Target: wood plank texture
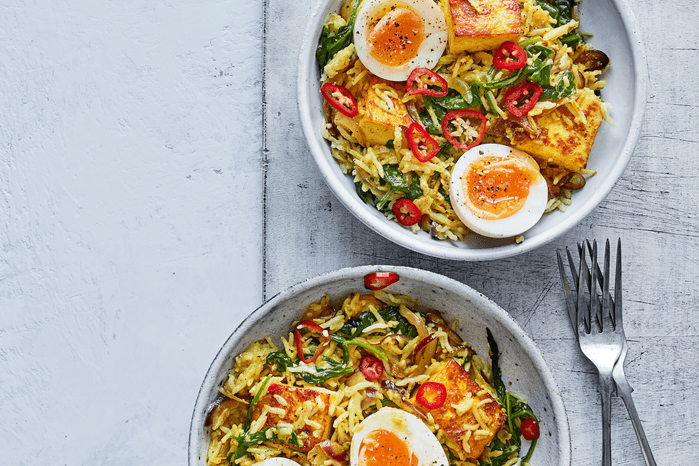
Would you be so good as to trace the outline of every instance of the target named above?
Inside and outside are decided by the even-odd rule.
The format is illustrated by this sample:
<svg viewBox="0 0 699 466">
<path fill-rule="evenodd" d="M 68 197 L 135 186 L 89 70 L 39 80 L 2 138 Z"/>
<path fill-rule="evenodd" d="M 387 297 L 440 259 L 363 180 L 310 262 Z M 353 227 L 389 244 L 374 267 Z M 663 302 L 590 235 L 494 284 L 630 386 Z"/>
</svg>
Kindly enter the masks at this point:
<svg viewBox="0 0 699 466">
<path fill-rule="evenodd" d="M 626 330 L 630 346 L 626 369 L 638 409 L 659 464 L 672 464 L 693 456 L 693 434 L 699 427 L 699 407 L 692 399 L 699 382 L 695 361 L 699 342 L 699 280 L 699 208 L 699 148 L 696 127 L 699 92 L 695 65 L 699 56 L 698 36 L 693 26 L 699 18 L 694 4 L 687 0 L 662 5 L 648 0 L 631 2 L 645 41 L 650 79 L 645 120 L 640 140 L 628 168 L 607 199 L 574 229 L 550 245 L 514 258 L 482 263 L 465 263 L 432 258 L 406 250 L 380 237 L 352 216 L 330 192 L 309 154 L 300 128 L 293 75 L 311 4 L 270 0 L 267 42 L 267 136 L 269 155 L 267 191 L 267 239 L 264 290 L 268 297 L 290 285 L 318 273 L 350 266 L 369 264 L 403 265 L 426 269 L 452 277 L 477 289 L 505 308 L 536 341 L 554 373 L 566 404 L 571 430 L 574 466 L 600 463 L 601 446 L 601 414 L 594 367 L 580 354 L 565 311 L 555 256 L 555 249 L 573 245 L 584 238 L 622 238 L 624 250 Z M 637 465 L 644 463 L 622 401 L 613 399 L 613 459 L 616 466 Z M 657 17 L 674 18 L 671 22 L 657 21 Z"/>
</svg>

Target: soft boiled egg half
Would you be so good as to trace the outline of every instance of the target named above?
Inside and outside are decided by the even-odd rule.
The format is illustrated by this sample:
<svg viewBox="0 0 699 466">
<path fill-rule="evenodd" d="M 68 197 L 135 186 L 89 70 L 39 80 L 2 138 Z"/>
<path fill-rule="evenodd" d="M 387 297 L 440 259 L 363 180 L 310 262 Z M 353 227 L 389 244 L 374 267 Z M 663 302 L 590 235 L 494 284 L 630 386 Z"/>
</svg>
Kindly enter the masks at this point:
<svg viewBox="0 0 699 466">
<path fill-rule="evenodd" d="M 357 15 L 353 32 L 356 52 L 360 60 L 370 72 L 384 79 L 394 81 L 405 81 L 412 70 L 418 67 L 434 68 L 447 45 L 447 28 L 444 16 L 437 3 L 432 0 L 363 0 Z"/>
<path fill-rule="evenodd" d="M 263 460 L 254 466 L 301 466 L 300 464 L 293 460 L 287 458 L 281 457 L 274 457 Z"/>
<path fill-rule="evenodd" d="M 350 466 L 448 466 L 448 460 L 443 448 L 437 439 L 427 426 L 415 415 L 393 408 L 383 408 L 377 412 L 367 417 L 358 427 L 352 438 L 350 452 Z"/>
<path fill-rule="evenodd" d="M 537 163 L 531 156 L 519 150 L 501 144 L 483 144 L 470 149 L 459 158 L 452 171 L 449 188 L 451 204 L 460 220 L 471 230 L 481 235 L 494 238 L 511 237 L 525 232 L 537 223 L 543 214 L 548 200 L 548 188 Z"/>
</svg>

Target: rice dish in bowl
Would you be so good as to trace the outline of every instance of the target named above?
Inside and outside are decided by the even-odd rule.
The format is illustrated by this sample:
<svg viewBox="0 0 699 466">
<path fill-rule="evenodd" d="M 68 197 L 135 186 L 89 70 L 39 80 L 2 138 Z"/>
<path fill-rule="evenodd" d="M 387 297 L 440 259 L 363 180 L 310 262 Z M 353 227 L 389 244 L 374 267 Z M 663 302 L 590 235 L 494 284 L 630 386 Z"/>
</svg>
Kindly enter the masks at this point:
<svg viewBox="0 0 699 466">
<path fill-rule="evenodd" d="M 506 205 L 512 198 L 527 199 L 530 183 L 516 183 L 520 168 L 514 164 L 495 176 L 492 170 L 478 170 L 490 189 L 468 189 L 468 197 L 478 198 L 482 207 L 474 212 L 471 205 L 456 202 L 448 191 L 462 187 L 451 176 L 455 165 L 465 152 L 485 143 L 497 142 L 529 154 L 542 182 L 548 185 L 548 202 L 542 199 L 539 214 L 570 206 L 573 192 L 584 187 L 587 175 L 596 174 L 585 167 L 599 126 L 605 118 L 612 124 L 607 104 L 598 95 L 606 83 L 601 77 L 609 64 L 607 55 L 587 44 L 579 29 L 573 1 L 550 4 L 542 0 L 499 0 L 494 1 L 444 0 L 438 3 L 433 0 L 345 0 L 338 14 L 333 14 L 323 28 L 316 55 L 320 65 L 325 124 L 321 131 L 343 172 L 352 176 L 360 198 L 413 231 L 426 230 L 435 239 L 461 241 L 471 231 L 494 237 L 515 237 L 531 227 L 528 222 L 506 234 L 488 233 L 488 225 L 517 214 L 522 205 Z M 486 222 L 485 228 L 474 229 L 464 215 L 472 212 Z M 500 210 L 494 220 L 487 217 L 493 210 Z M 482 11 L 473 9 L 481 3 Z M 513 174 L 505 179 L 501 173 Z"/>
<path fill-rule="evenodd" d="M 377 270 L 374 266 L 338 271 L 295 286 L 259 309 L 234 333 L 212 364 L 197 401 L 190 434 L 190 464 L 227 464 L 229 458 L 238 464 L 252 465 L 269 456 L 283 456 L 304 464 L 357 464 L 353 437 L 378 415 L 385 416 L 377 426 L 403 425 L 409 421 L 395 419 L 398 411 L 434 432 L 436 447 L 426 453 L 411 446 L 416 455 L 448 454 L 450 464 L 473 464 L 466 451 L 470 450 L 483 459 L 507 443 L 508 420 L 501 416 L 503 409 L 497 401 L 498 387 L 483 381 L 492 379 L 486 334 L 489 328 L 500 347 L 498 364 L 507 389 L 525 396 L 541 426 L 542 441 L 535 448 L 531 463 L 567 464 L 570 449 L 565 414 L 549 372 L 537 350 L 506 313 L 470 288 L 441 276 L 409 268 L 381 268 L 401 277 L 384 290 L 372 292 L 364 287 L 364 276 Z M 465 375 L 474 384 L 474 398 L 461 396 L 460 414 L 468 416 L 475 405 L 483 406 L 487 415 L 473 414 L 474 431 L 484 444 L 472 444 L 444 426 L 443 421 L 457 403 L 451 398 L 460 385 L 450 385 L 451 374 Z M 527 417 L 509 420 L 517 431 L 517 449 L 525 457 L 530 443 L 519 436 L 520 424 Z M 450 390 L 442 408 L 432 392 L 426 387 L 443 384 Z M 325 339 L 309 320 L 327 328 L 330 343 L 322 349 L 323 356 L 316 354 Z M 446 326 L 434 309 L 443 310 L 445 319 L 459 319 L 454 331 Z M 287 417 L 300 408 L 308 410 L 307 422 Z M 296 343 L 300 340 L 307 364 L 299 361 Z M 483 427 L 490 425 L 496 434 L 493 442 Z M 510 404 L 525 403 L 521 395 L 515 395 Z M 256 443 L 255 432 L 263 432 L 263 444 Z M 401 361 L 399 346 L 411 355 Z M 246 449 L 239 450 L 238 439 L 246 439 Z M 292 321 L 302 325 L 288 334 Z M 472 345 L 461 344 L 459 333 Z M 425 344 L 423 332 L 432 335 Z M 304 405 L 303 401 L 312 398 L 314 403 Z M 397 436 L 406 429 L 396 428 Z"/>
<path fill-rule="evenodd" d="M 520 1 L 522 34 L 486 50 L 453 52 L 450 44 L 430 70 L 448 83 L 443 88 L 436 80 L 427 86 L 429 92 L 447 90 L 448 94 L 439 96 L 410 92 L 417 87 L 425 88 L 424 76 L 417 86 L 409 75 L 407 81 L 387 81 L 357 58 L 350 43 L 320 70 L 313 54 L 326 35 L 322 28 L 340 33 L 344 19 L 332 13 L 347 14 L 336 1 L 318 10 L 305 41 L 300 63 L 299 94 L 302 125 L 313 155 L 328 184 L 347 207 L 365 223 L 393 241 L 420 252 L 445 258 L 475 260 L 510 256 L 531 249 L 571 227 L 593 208 L 609 190 L 624 168 L 637 137 L 644 103 L 635 91 L 644 90 L 645 76 L 637 71 L 643 62 L 642 50 L 632 41 L 634 32 L 624 30 L 631 19 L 612 2 L 581 2 L 580 30 L 575 29 L 578 23 L 571 20 L 562 25 L 549 23 L 550 15 L 535 2 Z M 449 135 L 443 131 L 444 116 L 450 112 L 467 110 L 479 113 L 486 121 L 483 139 L 476 132 L 459 141 L 466 148 L 469 142 L 495 142 L 518 148 L 533 156 L 549 186 L 547 213 L 529 231 L 503 239 L 489 239 L 471 233 L 450 204 L 449 193 L 450 170 L 464 151 L 447 136 L 479 128 L 478 120 L 471 116 L 447 124 Z M 528 85 L 534 86 L 536 61 L 549 62 L 539 101 L 522 117 L 515 117 L 508 106 L 507 95 Z M 590 134 L 580 136 L 574 156 L 554 137 L 540 137 L 544 133 L 553 134 L 552 120 L 591 126 Z M 321 95 L 321 85 L 338 85 L 348 90 L 356 102 L 357 114 L 350 119 Z M 493 66 L 502 45 L 522 47 L 527 53 L 526 73 Z M 582 63 L 595 55 L 594 48 L 602 48 L 612 58 L 613 64 L 600 81 L 603 66 Z M 614 113 L 615 127 L 605 123 L 596 128 L 606 114 L 608 100 L 615 107 L 632 113 Z M 571 44 L 570 38 L 582 30 L 596 33 L 586 44 Z M 416 205 L 415 215 L 401 207 L 396 215 L 395 202 L 409 202 Z M 400 119 L 383 125 L 375 108 Z M 538 147 L 530 140 L 517 139 L 538 130 Z M 607 80 L 602 102 L 595 95 Z M 410 138 L 422 145 L 417 154 Z M 610 40 L 610 29 L 622 38 Z M 615 156 L 599 157 L 611 148 Z M 619 77 L 636 83 L 628 87 Z M 400 221 L 400 215 L 409 217 L 407 222 Z"/>
</svg>

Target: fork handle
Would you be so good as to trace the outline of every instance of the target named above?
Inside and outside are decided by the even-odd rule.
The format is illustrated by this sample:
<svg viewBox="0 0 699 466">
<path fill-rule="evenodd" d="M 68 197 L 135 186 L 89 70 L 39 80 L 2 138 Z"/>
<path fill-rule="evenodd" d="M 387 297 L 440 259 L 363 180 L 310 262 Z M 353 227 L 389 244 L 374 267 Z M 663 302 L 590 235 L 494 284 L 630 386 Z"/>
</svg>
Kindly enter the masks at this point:
<svg viewBox="0 0 699 466">
<path fill-rule="evenodd" d="M 600 374 L 599 383 L 599 392 L 601 397 L 602 419 L 602 466 L 611 466 L 611 395 L 613 384 L 611 374 Z"/>
<path fill-rule="evenodd" d="M 624 402 L 629 413 L 636 436 L 642 451 L 645 462 L 647 466 L 657 466 L 655 461 L 635 406 L 631 393 L 632 389 L 625 379 L 617 382 L 617 392 Z"/>
</svg>

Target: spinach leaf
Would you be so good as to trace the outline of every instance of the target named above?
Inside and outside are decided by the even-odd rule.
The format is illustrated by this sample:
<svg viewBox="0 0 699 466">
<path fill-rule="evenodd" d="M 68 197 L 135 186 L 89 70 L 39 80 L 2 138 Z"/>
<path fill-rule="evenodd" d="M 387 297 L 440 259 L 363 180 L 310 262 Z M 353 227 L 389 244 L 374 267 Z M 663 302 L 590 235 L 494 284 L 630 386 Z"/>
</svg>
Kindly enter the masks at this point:
<svg viewBox="0 0 699 466">
<path fill-rule="evenodd" d="M 362 183 L 358 180 L 355 184 L 357 193 L 361 200 L 367 203 L 372 205 L 376 205 L 377 199 L 375 195 L 369 190 L 365 192 L 362 188 Z"/>
<path fill-rule="evenodd" d="M 539 99 L 540 101 L 549 100 L 558 100 L 564 97 L 568 97 L 575 93 L 576 89 L 574 77 L 570 71 L 568 71 L 565 76 L 567 76 L 568 85 L 566 85 L 566 79 L 561 78 L 554 87 L 545 87 L 542 94 Z"/>
<path fill-rule="evenodd" d="M 248 431 L 250 427 L 251 419 L 254 408 L 269 382 L 271 375 L 268 375 L 264 380 L 262 384 L 257 392 L 253 398 L 249 406 L 244 425 L 244 431 Z"/>
<path fill-rule="evenodd" d="M 389 306 L 378 311 L 379 315 L 385 320 L 394 320 L 398 322 L 397 326 L 393 328 L 394 332 L 414 338 L 418 334 L 417 329 L 413 325 L 409 323 L 407 319 L 401 315 L 398 307 L 393 306 Z M 339 332 L 348 335 L 352 338 L 360 336 L 365 329 L 377 321 L 375 316 L 369 310 L 361 313 L 353 319 L 347 321 Z M 424 315 L 418 311 L 418 314 L 424 319 Z"/>
<path fill-rule="evenodd" d="M 407 182 L 398 168 L 398 165 L 389 164 L 383 165 L 384 173 L 384 179 L 391 187 L 388 191 L 376 205 L 376 206 L 380 211 L 387 204 L 393 194 L 397 191 L 403 192 L 408 199 L 413 200 L 423 195 L 423 192 L 416 178 L 409 187 Z"/>
<path fill-rule="evenodd" d="M 568 45 L 573 49 L 577 49 L 580 44 L 584 42 L 584 38 L 577 30 L 572 32 L 565 35 L 560 38 L 561 42 Z"/>
<path fill-rule="evenodd" d="M 228 454 L 228 461 L 233 462 L 238 459 L 247 454 L 247 449 L 252 446 L 255 446 L 268 441 L 275 441 L 300 447 L 301 443 L 296 433 L 292 431 L 290 438 L 283 440 L 274 432 L 281 428 L 277 426 L 269 426 L 271 427 L 266 427 L 259 431 L 254 433 L 243 432 L 240 436 L 235 437 L 238 445 L 234 454 L 233 452 Z M 268 439 L 267 435 L 268 430 L 273 432 Z"/>
<path fill-rule="evenodd" d="M 376 322 L 376 319 L 371 312 L 366 311 L 361 313 L 354 318 L 345 322 L 344 326 L 338 332 L 349 336 L 350 339 L 356 338 L 369 326 Z"/>
<path fill-rule="evenodd" d="M 470 100 L 467 101 L 462 95 L 454 90 L 450 90 L 447 95 L 440 97 L 428 96 L 424 96 L 423 100 L 426 106 L 438 107 L 445 111 L 451 111 L 472 108 L 481 105 L 481 102 L 478 89 L 481 83 L 472 83 L 470 87 Z"/>
<path fill-rule="evenodd" d="M 494 338 L 489 328 L 486 328 L 488 344 L 490 348 L 491 354 L 493 381 L 492 385 L 501 404 L 501 405 L 505 406 L 506 394 L 505 384 L 502 382 L 501 373 L 499 366 L 499 350 Z"/>
<path fill-rule="evenodd" d="M 356 0 L 350 17 L 346 25 L 341 27 L 335 32 L 330 32 L 326 26 L 323 27 L 319 40 L 318 46 L 316 50 L 316 56 L 321 70 L 333 57 L 339 51 L 350 45 L 351 41 L 355 22 L 361 0 Z"/>
<path fill-rule="evenodd" d="M 552 58 L 554 54 L 554 50 L 541 45 L 534 44 L 524 47 L 528 55 L 532 60 L 532 63 L 523 68 L 525 74 L 529 80 L 545 88 L 550 87 L 550 75 L 552 68 L 553 62 Z"/>
<path fill-rule="evenodd" d="M 555 21 L 551 26 L 556 27 L 566 24 L 573 19 L 573 11 L 575 6 L 578 2 L 578 0 L 537 0 L 537 4 L 549 14 Z M 561 42 L 570 46 L 574 49 L 584 42 L 584 37 L 576 30 L 575 30 L 561 37 Z"/>
<path fill-rule="evenodd" d="M 349 365 L 349 346 L 360 346 L 383 360 L 387 359 L 385 353 L 379 348 L 373 346 L 366 342 L 357 340 L 349 340 L 336 335 L 331 335 L 332 340 L 342 345 L 343 351 L 343 361 L 339 362 L 333 359 L 326 357 L 323 358 L 327 365 L 320 366 L 314 365 L 315 372 L 300 372 L 295 375 L 308 383 L 313 384 L 320 384 L 332 378 L 338 377 L 351 373 L 355 370 Z M 300 367 L 300 360 L 293 361 L 282 351 L 270 353 L 264 363 L 269 365 L 276 364 L 279 371 L 284 371 L 288 368 Z M 253 403 L 257 403 L 254 398 Z"/>
<path fill-rule="evenodd" d="M 445 190 L 443 186 L 440 186 L 438 190 L 439 193 L 443 196 L 445 200 L 450 206 L 452 205 L 450 199 L 450 197 L 446 190 Z"/>
<path fill-rule="evenodd" d="M 399 170 L 398 165 L 387 164 L 383 166 L 384 172 L 384 178 L 392 187 L 397 188 L 407 188 L 406 182 L 402 174 Z"/>
<path fill-rule="evenodd" d="M 423 101 L 425 105 L 425 110 L 418 115 L 421 124 L 430 134 L 437 135 L 442 135 L 441 122 L 445 114 L 450 111 L 464 109 L 473 108 L 482 105 L 479 92 L 480 83 L 472 83 L 470 87 L 470 100 L 466 100 L 461 94 L 452 89 L 446 96 L 441 97 L 427 96 L 423 96 Z M 438 125 L 435 125 L 428 111 L 429 108 L 432 108 L 438 121 Z"/>
<path fill-rule="evenodd" d="M 426 110 L 422 112 L 418 115 L 420 120 L 419 122 L 430 134 L 437 135 L 441 135 L 442 133 L 441 127 L 439 123 L 447 112 L 446 112 L 440 107 L 435 105 L 429 101 L 425 101 Z M 427 109 L 429 107 L 433 108 L 438 121 L 437 125 L 434 124 L 430 115 Z"/>
<path fill-rule="evenodd" d="M 348 363 L 349 355 L 346 350 L 345 361 L 339 362 L 327 357 L 323 357 L 326 365 L 322 367 L 316 367 L 316 373 L 302 372 L 297 374 L 301 379 L 310 384 L 320 384 L 332 378 L 339 377 L 343 375 L 351 373 L 354 371 Z"/>
<path fill-rule="evenodd" d="M 294 364 L 291 358 L 282 350 L 282 351 L 273 352 L 268 354 L 265 361 L 265 365 L 272 365 L 277 364 L 277 371 L 283 372 L 289 367 L 293 367 Z"/>
<path fill-rule="evenodd" d="M 384 320 L 395 320 L 399 323 L 393 330 L 398 333 L 414 338 L 418 333 L 416 327 L 409 323 L 407 319 L 401 315 L 398 307 L 390 306 L 378 312 Z M 424 321 L 425 317 L 424 314 L 418 311 L 417 313 Z"/>
<path fill-rule="evenodd" d="M 339 362 L 324 356 L 324 360 L 327 364 L 321 367 L 315 366 L 315 373 L 307 372 L 300 372 L 295 375 L 308 383 L 319 384 L 331 378 L 338 377 L 354 371 L 348 363 L 349 359 L 349 354 L 345 347 L 344 362 Z M 277 370 L 282 372 L 290 368 L 294 368 L 299 366 L 300 360 L 294 361 L 286 355 L 284 350 L 268 354 L 264 363 L 268 365 L 277 364 Z"/>
<path fill-rule="evenodd" d="M 511 438 L 506 445 L 502 445 L 496 434 L 494 441 L 498 439 L 497 443 L 491 443 L 491 452 L 494 448 L 504 452 L 499 458 L 507 456 L 505 453 L 516 451 L 518 455 L 521 447 L 521 431 L 513 421 L 518 418 L 523 417 L 531 417 L 538 421 L 532 410 L 527 403 L 518 398 L 511 396 L 506 389 L 502 379 L 501 371 L 499 367 L 499 350 L 494 338 L 489 328 L 487 328 L 487 339 L 491 354 L 493 382 L 492 385 L 501 404 L 505 407 L 507 416 L 507 427 L 511 434 Z M 536 440 L 534 440 L 521 463 L 528 461 L 532 454 L 536 445 Z M 498 463 L 494 457 L 491 461 L 491 466 L 499 466 L 504 463 Z"/>
<path fill-rule="evenodd" d="M 525 75 L 526 68 L 521 68 L 518 70 L 505 77 L 495 81 L 490 80 L 497 70 L 496 66 L 492 66 L 486 76 L 486 83 L 482 86 L 487 89 L 497 89 L 515 84 L 518 81 Z M 475 95 L 478 95 L 477 91 Z"/>
<path fill-rule="evenodd" d="M 567 23 L 573 18 L 573 12 L 574 6 L 579 2 L 576 0 L 537 0 L 537 4 L 544 10 L 548 12 L 549 14 L 555 21 L 552 25 L 553 27 L 557 27 Z"/>
<path fill-rule="evenodd" d="M 394 144 L 394 140 L 392 139 L 388 141 L 387 141 L 385 145 L 387 148 L 391 149 L 395 149 Z"/>
</svg>

